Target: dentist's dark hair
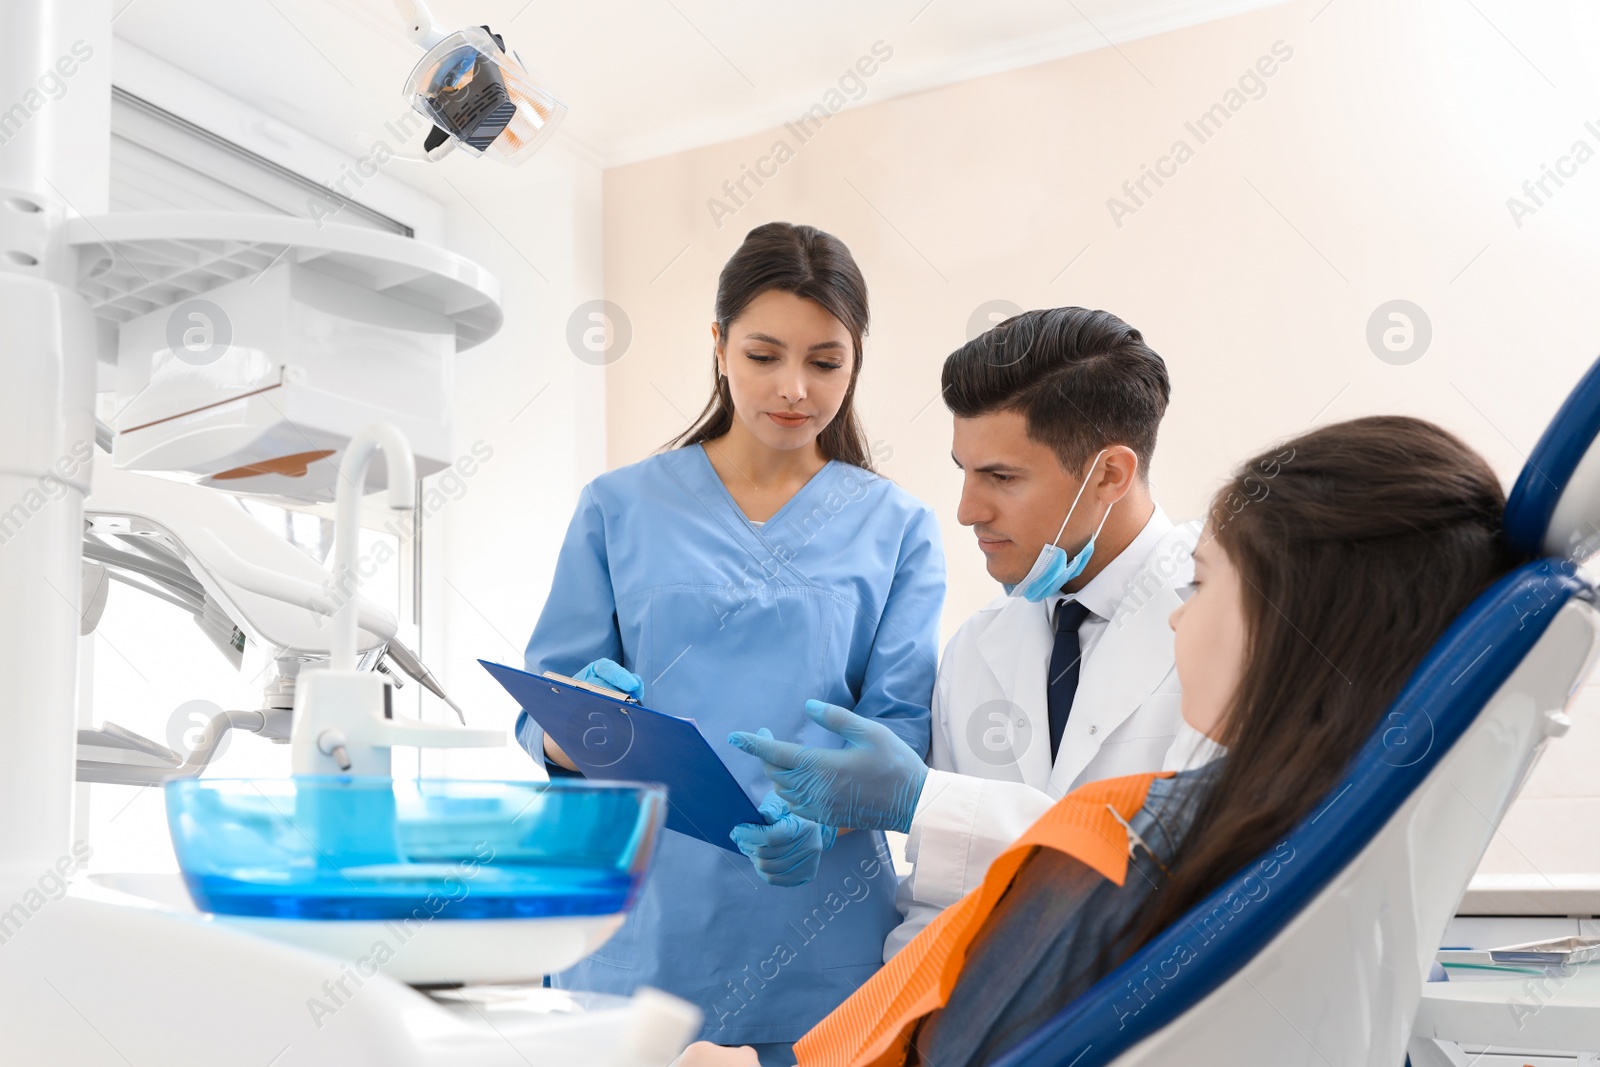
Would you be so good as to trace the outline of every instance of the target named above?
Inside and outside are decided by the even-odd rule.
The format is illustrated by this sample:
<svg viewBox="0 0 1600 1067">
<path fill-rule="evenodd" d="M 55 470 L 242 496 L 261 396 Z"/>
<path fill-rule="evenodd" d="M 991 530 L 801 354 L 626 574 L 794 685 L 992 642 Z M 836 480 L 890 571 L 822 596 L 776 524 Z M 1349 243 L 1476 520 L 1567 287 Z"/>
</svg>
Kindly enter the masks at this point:
<svg viewBox="0 0 1600 1067">
<path fill-rule="evenodd" d="M 956 417 L 970 418 L 1002 411 L 1015 411 L 1024 414 L 1028 437 L 1051 448 L 1066 471 L 1080 471 L 1100 449 L 1116 444 L 1131 448 L 1138 458 L 1140 477 L 1147 480 L 1159 428 L 1171 394 L 1165 362 L 1143 339 L 1141 332 L 1110 312 L 1077 307 L 1025 311 L 998 324 L 946 357 L 942 374 L 943 398 Z"/>
<path fill-rule="evenodd" d="M 720 273 L 715 303 L 715 317 L 725 347 L 732 323 L 758 295 L 776 289 L 816 302 L 847 328 L 853 341 L 849 384 L 839 411 L 817 437 L 822 455 L 872 471 L 869 443 L 854 408 L 854 397 L 862 363 L 864 338 L 870 321 L 866 283 L 848 247 L 839 238 L 809 225 L 772 222 L 753 228 Z M 720 437 L 731 428 L 735 411 L 728 383 L 718 372 L 714 351 L 712 361 L 713 394 L 691 427 L 662 447 L 668 449 L 703 443 Z"/>
<path fill-rule="evenodd" d="M 1440 427 L 1412 417 L 1382 416 L 1357 419 L 1314 430 L 1245 462 L 1217 495 L 1206 528 L 1240 576 L 1248 646 L 1240 682 L 1224 717 L 1221 742 L 1229 751 L 1212 786 L 1197 803 L 1191 831 L 1174 852 L 1166 882 L 1130 925 L 1129 953 L 1161 932 L 1239 871 L 1273 848 L 1331 791 L 1425 655 L 1468 604 L 1515 563 L 1502 537 L 1505 494 L 1483 457 Z"/>
</svg>

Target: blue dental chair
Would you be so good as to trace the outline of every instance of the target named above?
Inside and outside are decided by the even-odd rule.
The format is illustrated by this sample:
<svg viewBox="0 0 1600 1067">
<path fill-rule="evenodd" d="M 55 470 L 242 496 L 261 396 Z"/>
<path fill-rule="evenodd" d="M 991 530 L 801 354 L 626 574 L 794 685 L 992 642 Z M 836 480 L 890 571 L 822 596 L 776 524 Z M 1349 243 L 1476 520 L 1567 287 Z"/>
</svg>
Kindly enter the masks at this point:
<svg viewBox="0 0 1600 1067">
<path fill-rule="evenodd" d="M 1479 597 L 1437 642 L 1332 792 L 1272 851 L 1226 884 L 1007 1054 L 1000 1067 L 1119 1067 L 1185 1065 L 1244 1067 L 1398 1067 L 1405 1062 L 1418 1000 L 1447 926 L 1502 817 L 1517 795 L 1546 743 L 1570 726 L 1563 710 L 1594 666 L 1600 629 L 1594 591 L 1575 566 L 1600 549 L 1600 368 L 1596 362 L 1565 401 L 1529 458 L 1508 500 L 1505 533 L 1525 563 Z"/>
</svg>

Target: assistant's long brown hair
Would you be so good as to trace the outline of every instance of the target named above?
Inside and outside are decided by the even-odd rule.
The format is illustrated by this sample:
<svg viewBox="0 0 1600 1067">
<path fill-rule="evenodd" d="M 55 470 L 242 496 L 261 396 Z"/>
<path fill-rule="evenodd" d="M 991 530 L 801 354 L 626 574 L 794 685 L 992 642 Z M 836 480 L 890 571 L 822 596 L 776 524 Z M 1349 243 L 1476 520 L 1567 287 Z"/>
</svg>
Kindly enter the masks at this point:
<svg viewBox="0 0 1600 1067">
<path fill-rule="evenodd" d="M 757 296 L 773 289 L 815 301 L 844 325 L 852 337 L 853 355 L 849 384 L 839 411 L 817 437 L 822 456 L 872 470 L 868 440 L 854 409 L 854 394 L 862 365 L 863 339 L 870 323 L 866 282 L 846 245 L 835 236 L 811 226 L 774 221 L 752 229 L 720 273 L 714 311 L 724 345 L 732 323 Z M 728 433 L 734 419 L 734 405 L 727 380 L 719 375 L 714 351 L 712 359 L 712 395 L 692 426 L 662 447 L 668 449 L 707 442 Z"/>
<path fill-rule="evenodd" d="M 1501 534 L 1505 497 L 1486 461 L 1454 436 L 1419 418 L 1386 416 L 1352 420 L 1312 431 L 1245 462 L 1217 496 L 1207 527 L 1242 579 L 1248 646 L 1241 681 L 1227 712 L 1221 741 L 1229 751 L 1216 780 L 1199 804 L 1189 832 L 1169 864 L 1169 879 L 1131 924 L 1126 954 L 1153 938 L 1257 857 L 1271 849 L 1332 789 L 1416 667 L 1458 614 L 1511 565 Z"/>
</svg>

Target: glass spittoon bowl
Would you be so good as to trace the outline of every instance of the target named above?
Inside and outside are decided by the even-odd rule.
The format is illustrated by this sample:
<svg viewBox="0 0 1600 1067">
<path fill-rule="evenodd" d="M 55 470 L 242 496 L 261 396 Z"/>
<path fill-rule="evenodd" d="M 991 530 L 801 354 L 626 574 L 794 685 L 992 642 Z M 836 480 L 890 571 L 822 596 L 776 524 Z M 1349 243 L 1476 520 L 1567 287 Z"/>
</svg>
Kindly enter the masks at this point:
<svg viewBox="0 0 1600 1067">
<path fill-rule="evenodd" d="M 165 785 L 169 826 L 185 883 L 198 909 L 260 934 L 347 958 L 374 949 L 373 936 L 388 936 L 396 962 L 383 969 L 411 983 L 518 980 L 556 972 L 595 950 L 620 925 L 643 883 L 666 817 L 665 789 L 635 783 L 446 780 L 329 775 L 265 779 L 184 779 Z"/>
</svg>

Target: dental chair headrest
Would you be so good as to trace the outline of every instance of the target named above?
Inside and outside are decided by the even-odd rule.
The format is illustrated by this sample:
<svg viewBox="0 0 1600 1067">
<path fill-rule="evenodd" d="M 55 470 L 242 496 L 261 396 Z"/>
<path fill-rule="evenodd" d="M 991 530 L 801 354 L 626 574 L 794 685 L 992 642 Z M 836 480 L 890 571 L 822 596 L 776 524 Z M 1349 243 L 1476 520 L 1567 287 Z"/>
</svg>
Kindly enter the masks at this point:
<svg viewBox="0 0 1600 1067">
<path fill-rule="evenodd" d="M 1595 362 L 1576 385 L 1532 451 L 1508 499 L 1504 525 L 1506 537 L 1513 550 L 1523 557 L 1559 556 L 1581 563 L 1600 551 L 1600 397 L 1600 361 Z"/>
</svg>

